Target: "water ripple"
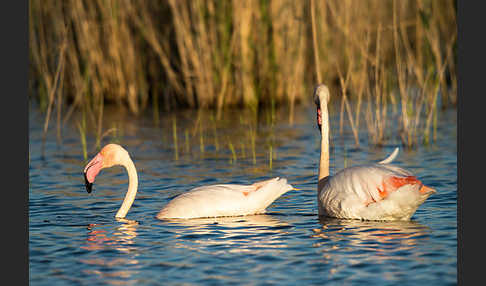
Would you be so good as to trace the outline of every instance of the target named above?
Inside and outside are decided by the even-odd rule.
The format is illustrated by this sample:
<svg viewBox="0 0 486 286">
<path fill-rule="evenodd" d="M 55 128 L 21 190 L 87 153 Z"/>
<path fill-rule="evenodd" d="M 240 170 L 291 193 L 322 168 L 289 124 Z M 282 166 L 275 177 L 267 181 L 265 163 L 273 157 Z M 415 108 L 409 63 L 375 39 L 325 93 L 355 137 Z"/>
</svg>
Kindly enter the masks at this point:
<svg viewBox="0 0 486 286">
<path fill-rule="evenodd" d="M 122 201 L 128 185 L 127 176 L 122 168 L 103 170 L 91 195 L 85 192 L 82 172 L 85 163 L 77 127 L 73 124 L 64 126 L 62 145 L 56 143 L 55 129 L 48 132 L 45 155 L 41 156 L 42 121 L 31 120 L 29 142 L 29 250 L 30 284 L 35 285 L 187 285 L 191 284 L 238 285 L 290 285 L 303 284 L 360 285 L 370 283 L 381 285 L 434 285 L 455 284 L 457 280 L 457 169 L 455 120 L 447 112 L 439 122 L 439 141 L 431 146 L 421 146 L 414 151 L 401 150 L 396 163 L 415 172 L 424 183 L 437 189 L 437 194 L 429 198 L 417 211 L 410 222 L 371 222 L 318 217 L 315 189 L 319 147 L 315 119 L 306 109 L 298 109 L 300 115 L 293 126 L 286 119 L 273 124 L 261 123 L 255 128 L 256 144 L 252 151 L 248 119 L 237 117 L 214 130 L 210 127 L 201 134 L 185 117 L 178 121 L 178 156 L 176 160 L 171 121 L 162 116 L 159 127 L 142 118 L 116 122 L 116 126 L 125 127 L 117 138 L 105 138 L 103 144 L 115 139 L 131 152 L 139 173 L 140 190 L 126 220 L 115 220 L 114 216 Z M 275 176 L 285 177 L 300 191 L 290 191 L 274 202 L 264 215 L 242 217 L 160 221 L 155 218 L 156 213 L 173 197 L 199 185 L 226 183 L 246 184 Z M 355 149 L 351 132 L 339 133 L 338 117 L 332 117 L 331 173 L 350 164 L 381 160 L 396 146 L 391 143 L 380 149 L 367 146 L 366 133 L 361 134 L 362 146 Z M 95 146 L 95 137 L 87 136 L 88 147 Z M 271 169 L 269 160 L 270 144 L 273 151 Z M 229 148 L 230 142 L 234 148 L 236 159 Z M 89 156 L 94 155 L 94 149 L 88 150 Z"/>
</svg>

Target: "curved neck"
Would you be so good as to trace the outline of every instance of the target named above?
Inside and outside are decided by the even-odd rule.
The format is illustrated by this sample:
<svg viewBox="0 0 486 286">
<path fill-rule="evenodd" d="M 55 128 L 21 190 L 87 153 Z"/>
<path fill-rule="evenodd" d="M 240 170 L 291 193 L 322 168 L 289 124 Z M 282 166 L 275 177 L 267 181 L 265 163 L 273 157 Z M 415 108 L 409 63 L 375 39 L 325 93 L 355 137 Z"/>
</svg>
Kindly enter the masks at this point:
<svg viewBox="0 0 486 286">
<path fill-rule="evenodd" d="M 125 198 L 120 208 L 115 216 L 117 218 L 124 218 L 134 202 L 138 187 L 138 178 L 136 169 L 132 160 L 129 158 L 124 162 L 122 164 L 126 169 L 128 173 L 129 183 L 128 190 L 126 194 Z"/>
<path fill-rule="evenodd" d="M 321 101 L 320 105 L 321 113 L 321 146 L 320 161 L 319 166 L 318 181 L 324 178 L 329 176 L 329 124 L 327 104 L 325 102 Z"/>
</svg>

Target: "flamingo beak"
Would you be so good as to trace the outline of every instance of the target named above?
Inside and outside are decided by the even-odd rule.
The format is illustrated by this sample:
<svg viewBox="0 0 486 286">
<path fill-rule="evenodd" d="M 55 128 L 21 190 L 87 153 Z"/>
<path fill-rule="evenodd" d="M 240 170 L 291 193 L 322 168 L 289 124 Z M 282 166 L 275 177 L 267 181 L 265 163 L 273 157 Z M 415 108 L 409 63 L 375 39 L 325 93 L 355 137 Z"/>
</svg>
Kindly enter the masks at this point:
<svg viewBox="0 0 486 286">
<path fill-rule="evenodd" d="M 320 132 L 321 132 L 322 121 L 321 110 L 318 106 L 317 109 L 317 126 Z"/>
<path fill-rule="evenodd" d="M 84 175 L 86 191 L 89 193 L 93 192 L 92 191 L 92 186 L 95 179 L 95 178 L 98 174 L 102 168 L 103 157 L 99 152 L 86 166 L 84 170 Z"/>
<path fill-rule="evenodd" d="M 85 183 L 86 191 L 89 193 L 93 192 L 92 191 L 92 187 L 93 183 L 91 183 L 88 181 L 86 173 L 84 173 Z"/>
</svg>

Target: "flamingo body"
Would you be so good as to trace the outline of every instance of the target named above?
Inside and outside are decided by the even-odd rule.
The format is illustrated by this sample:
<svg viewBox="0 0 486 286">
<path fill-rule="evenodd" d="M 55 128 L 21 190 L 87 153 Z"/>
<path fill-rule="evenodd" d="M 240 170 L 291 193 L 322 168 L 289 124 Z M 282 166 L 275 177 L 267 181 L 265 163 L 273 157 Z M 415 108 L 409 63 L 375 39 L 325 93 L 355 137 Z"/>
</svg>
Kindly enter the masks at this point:
<svg viewBox="0 0 486 286">
<path fill-rule="evenodd" d="M 346 168 L 338 172 L 333 176 L 328 178 L 327 183 L 318 192 L 318 199 L 319 215 L 325 215 L 340 218 L 349 218 L 369 220 L 409 220 L 416 210 L 435 190 L 427 187 L 423 186 L 421 182 L 407 170 L 392 165 L 384 164 L 369 164 Z"/>
<path fill-rule="evenodd" d="M 258 182 L 252 185 L 241 185 L 229 184 L 204 186 L 195 188 L 178 196 L 172 200 L 157 214 L 157 218 L 161 219 L 172 218 L 193 218 L 210 217 L 233 216 L 247 215 L 264 213 L 266 208 L 274 201 L 283 194 L 293 189 L 291 185 L 288 184 L 286 179 L 277 177 L 267 181 Z"/>
<path fill-rule="evenodd" d="M 264 213 L 267 207 L 283 194 L 293 189 L 286 179 L 277 177 L 269 180 L 257 182 L 251 185 L 238 185 L 232 184 L 204 186 L 195 188 L 188 192 L 178 196 L 171 201 L 155 216 L 160 219 L 171 218 L 191 218 L 247 215 Z M 118 218 L 124 218 L 134 202 L 138 187 L 138 176 L 135 166 L 128 153 L 124 148 L 116 144 L 108 144 L 88 163 L 84 169 L 84 175 L 87 193 L 91 193 L 92 185 L 96 177 L 102 169 L 118 165 L 124 166 L 128 173 L 129 183 L 128 189 L 123 202 L 115 217 Z"/>
<path fill-rule="evenodd" d="M 329 89 L 324 84 L 318 84 L 314 90 L 313 98 L 317 106 L 317 124 L 321 133 L 321 149 L 318 179 L 318 191 L 317 195 L 319 215 L 341 218 L 372 220 L 409 220 L 418 208 L 435 190 L 425 186 L 411 172 L 390 164 L 396 157 L 398 153 L 398 148 L 387 158 L 377 163 L 355 166 L 343 169 L 333 176 L 329 175 L 329 122 L 327 105 L 330 99 Z"/>
</svg>

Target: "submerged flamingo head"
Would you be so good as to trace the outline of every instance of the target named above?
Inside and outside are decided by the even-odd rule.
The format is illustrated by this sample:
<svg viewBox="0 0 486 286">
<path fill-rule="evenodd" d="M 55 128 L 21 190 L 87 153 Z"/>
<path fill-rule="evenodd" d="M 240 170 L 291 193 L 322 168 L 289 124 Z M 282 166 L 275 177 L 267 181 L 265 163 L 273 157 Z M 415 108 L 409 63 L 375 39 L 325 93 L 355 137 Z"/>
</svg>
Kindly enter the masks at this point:
<svg viewBox="0 0 486 286">
<path fill-rule="evenodd" d="M 322 123 L 322 119 L 321 102 L 323 102 L 326 104 L 328 103 L 330 99 L 330 95 L 329 90 L 327 86 L 323 84 L 320 84 L 315 87 L 313 95 L 313 98 L 317 108 L 317 121 L 318 129 L 321 130 Z"/>
<path fill-rule="evenodd" d="M 124 156 L 128 156 L 128 152 L 124 148 L 119 145 L 115 144 L 108 144 L 103 147 L 99 153 L 88 163 L 84 169 L 85 186 L 88 193 L 91 193 L 93 183 L 96 177 L 103 168 L 108 168 L 123 162 Z"/>
</svg>

